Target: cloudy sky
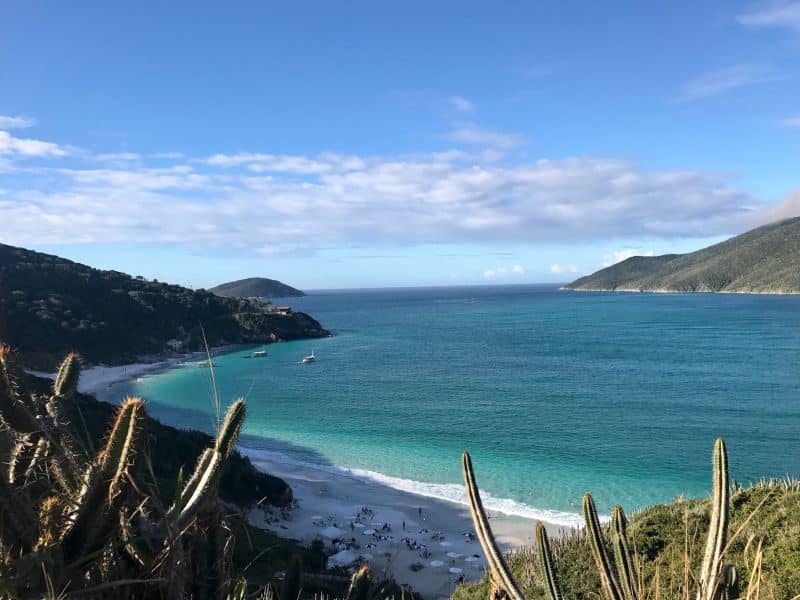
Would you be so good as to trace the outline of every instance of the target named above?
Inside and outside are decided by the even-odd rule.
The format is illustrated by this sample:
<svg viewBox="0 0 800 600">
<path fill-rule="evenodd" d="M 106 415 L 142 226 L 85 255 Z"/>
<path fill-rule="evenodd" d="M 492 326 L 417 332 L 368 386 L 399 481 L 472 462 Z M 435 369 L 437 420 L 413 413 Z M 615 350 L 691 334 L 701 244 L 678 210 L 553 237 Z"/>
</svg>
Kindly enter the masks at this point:
<svg viewBox="0 0 800 600">
<path fill-rule="evenodd" d="M 261 3 L 55 3 L 12 1 L 0 5 L 0 242 L 56 253 L 92 265 L 200 287 L 244 276 L 265 275 L 308 289 L 320 288 L 565 281 L 632 255 L 689 251 L 777 218 L 800 214 L 800 2 L 545 2 Z"/>
</svg>

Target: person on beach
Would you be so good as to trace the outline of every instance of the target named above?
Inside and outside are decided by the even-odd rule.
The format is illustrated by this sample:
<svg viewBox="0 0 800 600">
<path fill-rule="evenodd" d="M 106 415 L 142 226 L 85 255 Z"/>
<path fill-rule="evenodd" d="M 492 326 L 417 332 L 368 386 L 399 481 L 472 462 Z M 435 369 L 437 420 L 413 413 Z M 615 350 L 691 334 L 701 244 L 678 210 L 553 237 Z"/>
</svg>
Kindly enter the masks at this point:
<svg viewBox="0 0 800 600">
<path fill-rule="evenodd" d="M 406 527 L 405 521 L 403 519 L 402 524 L 402 530 L 405 531 Z"/>
</svg>

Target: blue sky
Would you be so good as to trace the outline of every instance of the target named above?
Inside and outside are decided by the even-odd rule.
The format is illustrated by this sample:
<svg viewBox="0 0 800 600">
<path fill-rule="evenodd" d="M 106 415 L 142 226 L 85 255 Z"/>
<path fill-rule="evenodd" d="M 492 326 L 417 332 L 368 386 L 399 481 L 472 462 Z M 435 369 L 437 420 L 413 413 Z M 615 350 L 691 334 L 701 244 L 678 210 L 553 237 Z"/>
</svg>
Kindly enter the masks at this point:
<svg viewBox="0 0 800 600">
<path fill-rule="evenodd" d="M 500 2 L 201 3 L 5 2 L 0 8 L 0 241 L 59 254 L 94 265 L 199 287 L 244 276 L 265 275 L 305 288 L 565 281 L 633 254 L 689 251 L 779 217 L 800 215 L 800 2 Z"/>
</svg>

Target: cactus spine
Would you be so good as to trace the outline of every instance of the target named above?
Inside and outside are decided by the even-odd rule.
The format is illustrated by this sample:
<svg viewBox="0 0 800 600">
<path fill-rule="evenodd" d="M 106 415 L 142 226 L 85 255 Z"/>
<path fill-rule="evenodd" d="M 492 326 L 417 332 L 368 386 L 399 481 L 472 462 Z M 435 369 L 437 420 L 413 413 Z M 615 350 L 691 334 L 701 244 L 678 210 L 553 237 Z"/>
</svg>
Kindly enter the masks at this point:
<svg viewBox="0 0 800 600">
<path fill-rule="evenodd" d="M 483 507 L 473 470 L 471 458 L 468 452 L 464 452 L 462 456 L 462 469 L 467 490 L 470 510 L 477 534 L 489 566 L 492 580 L 496 586 L 502 589 L 511 600 L 524 600 L 524 596 L 512 576 L 500 552 L 489 525 L 487 516 Z"/>
<path fill-rule="evenodd" d="M 722 438 L 718 438 L 715 443 L 712 460 L 713 466 L 713 477 L 712 510 L 708 536 L 705 553 L 700 575 L 700 585 L 697 596 L 697 600 L 712 600 L 718 596 L 718 589 L 721 585 L 722 567 L 721 561 L 727 538 L 727 532 L 730 489 L 729 485 L 727 452 L 725 443 Z"/>
<path fill-rule="evenodd" d="M 563 598 L 553 563 L 548 537 L 545 528 L 538 520 L 535 527 L 536 538 L 535 536 L 537 554 L 539 559 L 542 575 L 545 581 L 547 593 L 550 600 L 562 600 Z"/>
</svg>

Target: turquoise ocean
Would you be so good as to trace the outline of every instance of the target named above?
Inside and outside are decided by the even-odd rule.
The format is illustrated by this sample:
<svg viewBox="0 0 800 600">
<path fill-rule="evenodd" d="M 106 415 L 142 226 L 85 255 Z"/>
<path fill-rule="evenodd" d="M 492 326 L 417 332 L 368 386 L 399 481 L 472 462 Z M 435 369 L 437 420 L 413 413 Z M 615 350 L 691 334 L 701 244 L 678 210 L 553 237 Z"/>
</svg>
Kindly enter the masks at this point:
<svg viewBox="0 0 800 600">
<path fill-rule="evenodd" d="M 765 477 L 800 476 L 800 296 L 578 293 L 557 290 L 554 286 L 516 286 L 323 291 L 285 302 L 310 314 L 335 334 L 331 338 L 269 345 L 267 358 L 247 359 L 254 348 L 241 349 L 215 357 L 217 385 L 224 403 L 245 395 L 249 413 L 241 445 L 253 456 L 335 470 L 348 469 L 356 475 L 429 496 L 462 501 L 460 453 L 468 448 L 491 509 L 563 524 L 577 523 L 582 492 L 591 491 L 603 512 L 618 502 L 630 510 L 683 495 L 706 496 L 710 486 L 710 453 L 716 435 L 727 438 L 733 479 L 745 482 Z M 145 397 L 152 415 L 172 425 L 212 430 L 215 419 L 208 368 L 182 367 L 106 389 L 100 396 L 114 401 L 129 393 Z M 310 365 L 299 361 L 313 349 L 318 360 Z"/>
</svg>

